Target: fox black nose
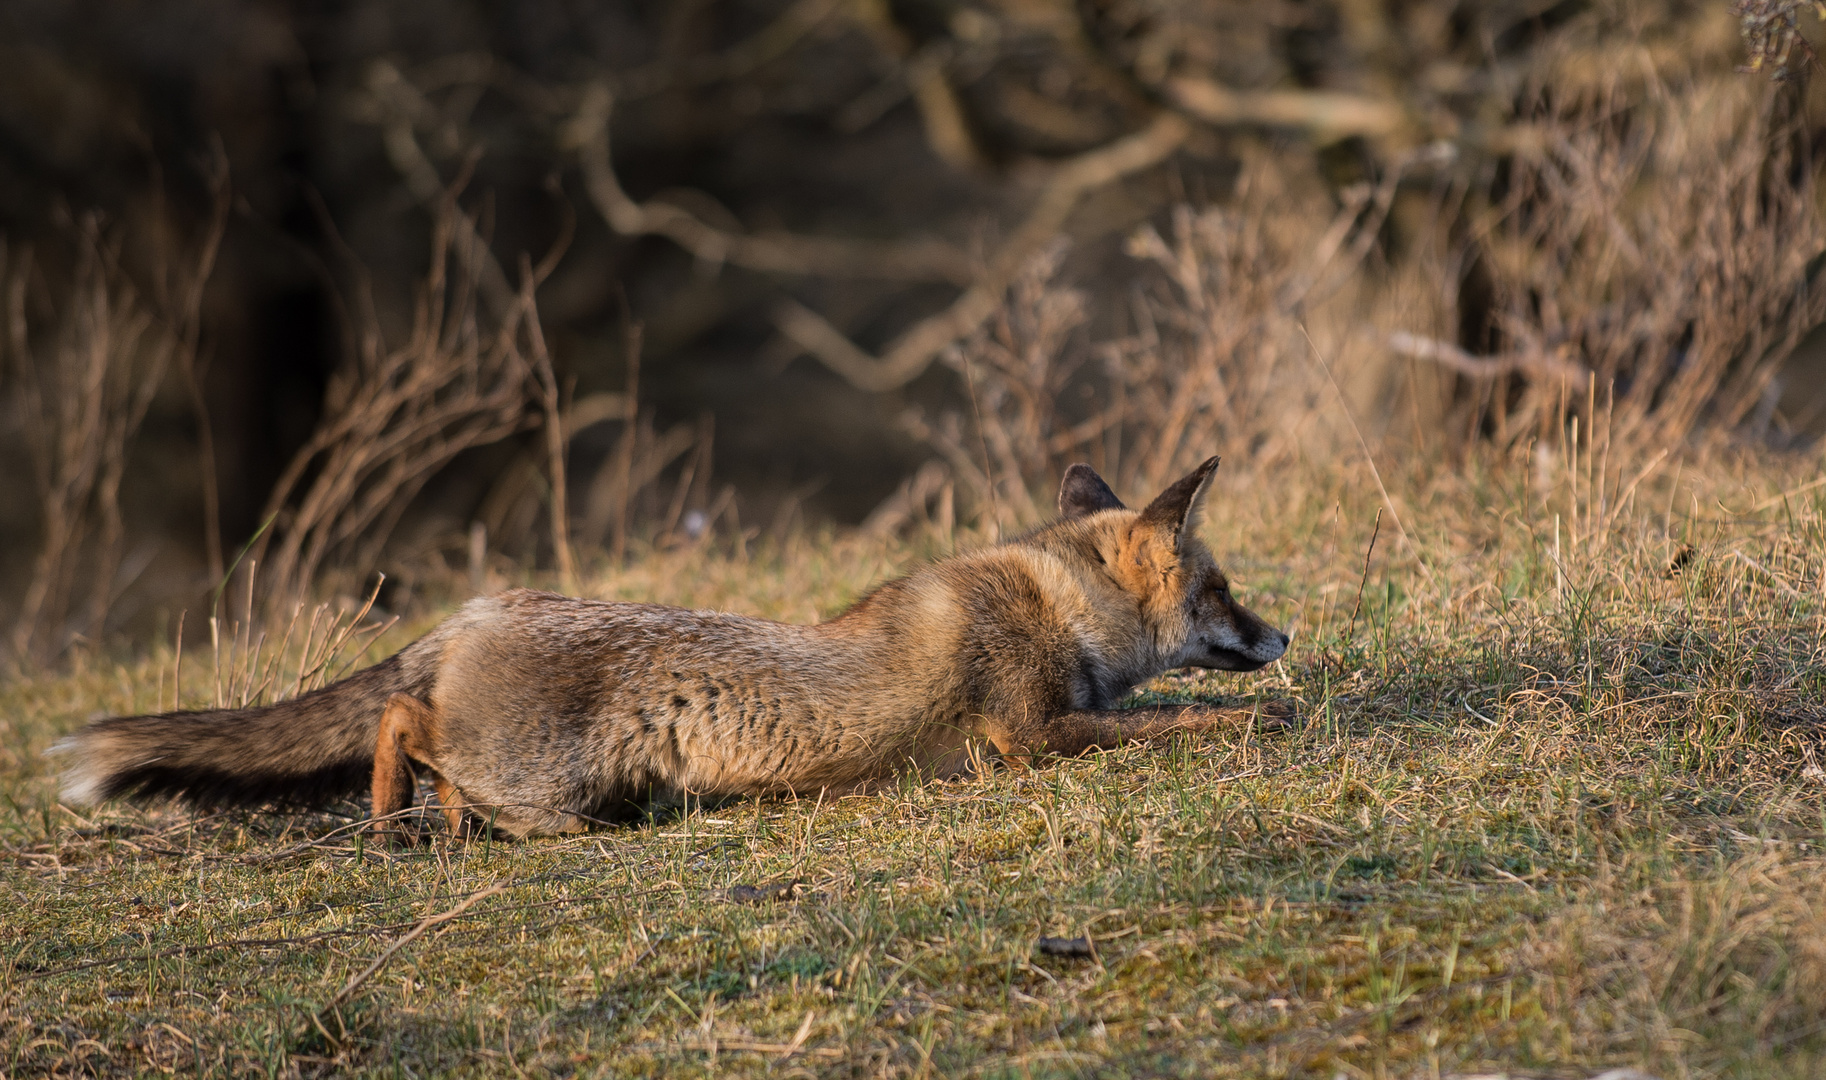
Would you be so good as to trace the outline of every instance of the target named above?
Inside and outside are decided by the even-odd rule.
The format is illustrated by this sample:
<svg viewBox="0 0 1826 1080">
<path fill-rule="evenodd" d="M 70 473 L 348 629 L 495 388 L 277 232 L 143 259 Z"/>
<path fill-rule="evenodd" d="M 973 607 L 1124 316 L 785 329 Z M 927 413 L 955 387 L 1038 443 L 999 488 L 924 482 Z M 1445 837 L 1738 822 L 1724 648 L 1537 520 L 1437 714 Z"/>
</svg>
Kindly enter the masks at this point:
<svg viewBox="0 0 1826 1080">
<path fill-rule="evenodd" d="M 1287 633 L 1277 631 L 1281 646 L 1284 650 L 1290 643 L 1291 639 Z"/>
</svg>

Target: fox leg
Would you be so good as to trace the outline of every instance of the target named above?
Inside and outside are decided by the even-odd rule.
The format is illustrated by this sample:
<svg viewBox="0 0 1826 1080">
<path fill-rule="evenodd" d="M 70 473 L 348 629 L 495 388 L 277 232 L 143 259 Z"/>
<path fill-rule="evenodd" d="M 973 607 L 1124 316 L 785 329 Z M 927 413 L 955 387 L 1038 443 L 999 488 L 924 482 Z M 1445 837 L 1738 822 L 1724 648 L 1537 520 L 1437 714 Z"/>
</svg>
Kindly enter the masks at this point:
<svg viewBox="0 0 1826 1080">
<path fill-rule="evenodd" d="M 1206 705 L 1158 705 L 1116 710 L 1077 710 L 1055 713 L 1038 720 L 1007 720 L 991 717 L 985 732 L 1004 758 L 1011 761 L 1047 756 L 1075 756 L 1093 749 L 1109 749 L 1131 743 L 1149 741 L 1183 732 L 1200 732 L 1231 726 L 1258 716 L 1265 725 L 1284 726 L 1292 711 L 1288 705 L 1279 702 L 1257 707 L 1218 707 Z"/>
<path fill-rule="evenodd" d="M 459 790 L 440 773 L 434 771 L 432 775 L 433 784 L 451 832 L 455 836 L 468 836 L 467 805 Z"/>
<path fill-rule="evenodd" d="M 374 759 L 371 794 L 371 817 L 376 820 L 375 830 L 402 840 L 407 839 L 403 826 L 391 818 L 411 806 L 416 783 L 413 765 L 415 761 L 429 765 L 432 760 L 432 747 L 438 716 L 431 706 L 407 694 L 394 694 L 389 699 L 381 720 Z M 433 778 L 447 817 L 460 823 L 462 801 L 455 788 L 434 769 Z"/>
</svg>

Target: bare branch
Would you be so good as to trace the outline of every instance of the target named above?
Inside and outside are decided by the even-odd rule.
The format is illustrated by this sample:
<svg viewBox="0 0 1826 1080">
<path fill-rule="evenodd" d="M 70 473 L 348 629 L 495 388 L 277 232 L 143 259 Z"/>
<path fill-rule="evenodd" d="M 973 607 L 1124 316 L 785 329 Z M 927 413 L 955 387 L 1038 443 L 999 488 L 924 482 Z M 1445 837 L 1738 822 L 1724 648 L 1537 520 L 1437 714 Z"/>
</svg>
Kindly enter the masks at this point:
<svg viewBox="0 0 1826 1080">
<path fill-rule="evenodd" d="M 616 77 L 619 94 L 626 99 L 646 97 L 660 92 L 739 78 L 786 54 L 805 37 L 844 6 L 841 0 L 797 0 L 767 26 L 752 36 L 719 53 L 677 61 L 668 59 L 646 64 Z"/>
<path fill-rule="evenodd" d="M 1446 342 L 1405 332 L 1396 332 L 1388 340 L 1389 347 L 1400 354 L 1433 361 L 1445 367 L 1473 377 L 1492 378 L 1521 371 L 1547 376 L 1559 377 L 1583 382 L 1589 379 L 1591 372 L 1584 366 L 1567 360 L 1558 354 L 1544 352 L 1516 353 L 1496 357 L 1477 356 Z"/>
<path fill-rule="evenodd" d="M 566 592 L 575 592 L 577 580 L 574 556 L 569 533 L 568 484 L 566 465 L 569 431 L 564 425 L 564 401 L 539 320 L 534 292 L 539 278 L 529 258 L 522 256 L 520 305 L 524 315 L 524 326 L 530 365 L 537 389 L 537 398 L 543 410 L 551 496 L 550 514 L 552 543 L 562 585 Z"/>
<path fill-rule="evenodd" d="M 607 86 L 599 83 L 585 89 L 577 113 L 560 131 L 561 144 L 578 152 L 587 191 L 593 204 L 613 230 L 625 236 L 661 235 L 708 263 L 727 263 L 762 272 L 911 281 L 945 281 L 965 285 L 974 278 L 969 256 L 952 246 L 935 240 L 882 243 L 772 232 L 756 234 L 735 233 L 712 226 L 678 205 L 657 201 L 637 203 L 624 192 L 613 170 L 608 127 L 615 99 Z"/>
<path fill-rule="evenodd" d="M 368 347 L 346 358 L 327 389 L 320 424 L 274 485 L 262 517 L 273 523 L 248 554 L 268 566 L 270 604 L 285 605 L 302 596 L 331 552 L 364 535 L 372 557 L 412 498 L 439 468 L 470 447 L 497 441 L 539 421 L 538 408 L 557 396 L 555 379 L 542 385 L 531 353 L 543 356 L 543 340 L 530 322 L 537 317 L 531 296 L 542 270 L 528 269 L 527 285 L 497 319 L 481 318 L 476 308 L 485 255 L 473 222 L 462 218 L 455 185 L 446 192 L 434 220 L 431 261 L 414 307 L 413 326 L 402 342 L 389 346 L 377 324 L 360 328 Z"/>
<path fill-rule="evenodd" d="M 928 146 L 945 163 L 962 172 L 981 172 L 988 168 L 988 162 L 972 135 L 960 100 L 946 75 L 945 69 L 950 57 L 949 47 L 935 43 L 922 49 L 906 63 L 905 74 L 914 102 L 920 113 Z"/>
<path fill-rule="evenodd" d="M 1246 91 L 1229 89 L 1209 79 L 1191 76 L 1179 76 L 1167 79 L 1164 86 L 1168 99 L 1179 108 L 1209 124 L 1252 124 L 1303 129 L 1336 137 L 1352 135 L 1388 135 L 1409 123 L 1402 107 L 1392 102 L 1339 92 L 1299 90 Z"/>
<path fill-rule="evenodd" d="M 439 213 L 449 187 L 435 164 L 418 143 L 414 126 L 437 117 L 437 110 L 424 96 L 390 61 L 378 60 L 370 66 L 367 84 L 373 120 L 382 128 L 382 142 L 389 161 L 403 179 L 409 192 L 431 213 Z M 481 254 L 479 287 L 492 312 L 498 315 L 514 307 L 516 290 L 511 287 L 504 271 L 467 216 L 455 215 L 456 242 Z"/>
<path fill-rule="evenodd" d="M 1191 133 L 1191 126 L 1177 114 L 1162 112 L 1140 131 L 1068 160 L 1056 168 L 1027 217 L 991 261 L 982 279 L 963 292 L 947 309 L 915 324 L 892 342 L 882 357 L 870 356 L 814 312 L 788 300 L 776 313 L 776 325 L 789 339 L 860 389 L 875 391 L 893 390 L 917 378 L 942 351 L 977 329 L 1001 302 L 1003 294 L 1027 259 L 1058 234 L 1072 210 L 1087 193 L 1160 162 L 1180 147 Z"/>
<path fill-rule="evenodd" d="M 970 130 L 961 101 L 945 72 L 954 52 L 952 42 L 942 37 L 916 49 L 914 41 L 894 20 L 887 4 L 874 0 L 853 4 L 852 17 L 898 65 L 897 75 L 911 95 L 921 119 L 927 145 L 938 159 L 961 172 L 984 172 L 989 162 Z"/>
</svg>

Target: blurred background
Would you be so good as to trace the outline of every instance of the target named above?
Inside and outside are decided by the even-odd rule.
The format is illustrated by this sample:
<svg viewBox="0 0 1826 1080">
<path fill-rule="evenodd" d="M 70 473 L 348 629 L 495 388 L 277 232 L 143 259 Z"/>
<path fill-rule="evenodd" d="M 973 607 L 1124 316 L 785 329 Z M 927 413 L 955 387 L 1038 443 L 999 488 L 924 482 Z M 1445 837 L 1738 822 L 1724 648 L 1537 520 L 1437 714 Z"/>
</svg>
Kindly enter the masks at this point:
<svg viewBox="0 0 1826 1080">
<path fill-rule="evenodd" d="M 835 526 L 889 535 L 1041 520 L 1063 464 L 1086 459 L 1136 497 L 1214 451 L 1237 490 L 1369 449 L 1403 469 L 1536 468 L 1588 449 L 1644 461 L 1708 440 L 1789 453 L 1826 432 L 1825 316 L 1815 5 L 1728 0 L 757 0 L 269 3 L 0 2 L 0 652 L 29 664 L 210 609 L 230 575 L 257 563 L 263 596 L 359 591 L 381 569 L 396 609 L 436 582 L 481 583 L 505 566 L 564 585 L 659 547 L 750 544 Z"/>
</svg>

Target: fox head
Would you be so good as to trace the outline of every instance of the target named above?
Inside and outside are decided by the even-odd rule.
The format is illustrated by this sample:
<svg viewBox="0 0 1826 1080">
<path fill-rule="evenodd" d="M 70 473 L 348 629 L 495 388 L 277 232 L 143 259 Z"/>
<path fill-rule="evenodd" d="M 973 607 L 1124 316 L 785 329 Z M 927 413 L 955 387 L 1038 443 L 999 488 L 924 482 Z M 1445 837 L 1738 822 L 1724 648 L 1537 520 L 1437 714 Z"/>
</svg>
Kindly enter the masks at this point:
<svg viewBox="0 0 1826 1080">
<path fill-rule="evenodd" d="M 1283 656 L 1290 639 L 1236 601 L 1216 560 L 1198 535 L 1206 495 L 1219 460 L 1214 456 L 1166 489 L 1138 513 L 1127 509 L 1098 474 L 1087 464 L 1074 464 L 1066 471 L 1059 495 L 1060 520 L 1067 521 L 1109 511 L 1122 511 L 1122 516 L 1110 515 L 1108 530 L 1100 530 L 1099 555 L 1109 573 L 1125 591 L 1139 599 L 1143 620 L 1150 630 L 1163 667 L 1193 666 L 1234 671 L 1252 671 Z"/>
</svg>

